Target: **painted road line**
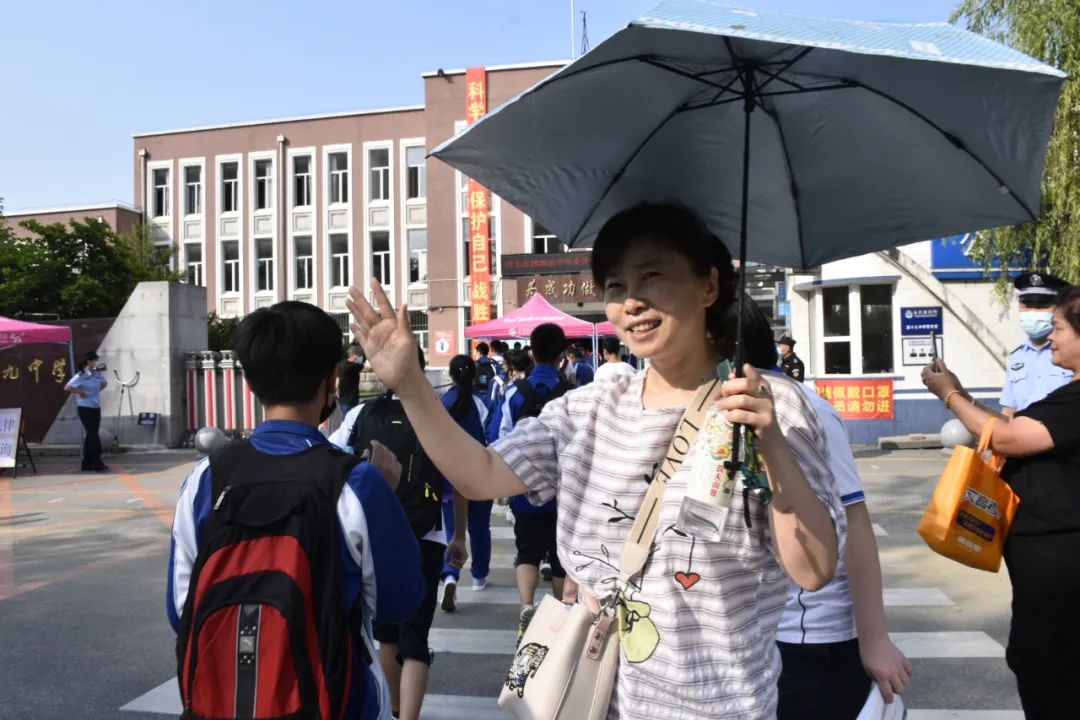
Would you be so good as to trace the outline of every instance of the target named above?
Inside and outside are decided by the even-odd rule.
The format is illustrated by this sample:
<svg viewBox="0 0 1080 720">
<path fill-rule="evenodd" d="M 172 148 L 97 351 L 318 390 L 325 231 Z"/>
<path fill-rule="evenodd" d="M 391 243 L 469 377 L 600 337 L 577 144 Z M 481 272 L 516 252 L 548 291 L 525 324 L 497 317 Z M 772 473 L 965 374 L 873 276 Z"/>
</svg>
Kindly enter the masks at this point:
<svg viewBox="0 0 1080 720">
<path fill-rule="evenodd" d="M 184 710 L 180 699 L 177 679 L 174 677 L 120 708 L 121 711 L 127 711 L 164 714 L 179 716 Z"/>
<path fill-rule="evenodd" d="M 456 604 L 509 605 L 516 605 L 520 602 L 518 590 L 513 587 L 494 587 L 490 586 L 481 591 L 475 591 L 471 589 L 471 584 L 466 581 L 459 584 L 456 596 Z M 551 593 L 546 590 L 538 589 L 534 599 L 539 603 L 545 596 Z"/>
<path fill-rule="evenodd" d="M 518 634 L 516 629 L 504 630 L 490 630 L 434 628 L 430 631 L 429 644 L 436 653 L 512 655 L 515 650 Z"/>
<path fill-rule="evenodd" d="M 946 710 L 942 709 L 928 710 L 907 709 L 907 720 L 1024 720 L 1024 713 L 1020 710 Z"/>
<path fill-rule="evenodd" d="M 140 501 L 140 498 L 136 497 L 131 497 L 124 502 L 127 504 L 131 504 L 136 503 Z"/>
<path fill-rule="evenodd" d="M 491 527 L 491 536 L 493 540 L 515 540 L 514 529 L 511 527 L 503 526 Z"/>
<path fill-rule="evenodd" d="M 422 720 L 459 720 L 464 717 L 473 720 L 505 720 L 508 714 L 497 706 L 497 698 L 489 697 L 446 695 L 426 695 L 422 711 Z M 172 678 L 120 708 L 121 711 L 126 711 L 178 716 L 183 710 L 179 695 L 177 679 Z"/>
<path fill-rule="evenodd" d="M 951 632 L 903 632 L 889 633 L 895 645 L 910 659 L 931 658 L 1004 658 L 1005 648 L 983 631 L 953 631 Z"/>
<path fill-rule="evenodd" d="M 897 607 L 908 606 L 915 607 L 951 606 L 955 603 L 938 588 L 884 588 L 883 593 L 884 605 L 888 607 Z"/>
<path fill-rule="evenodd" d="M 874 523 L 872 526 L 873 532 L 876 537 L 886 537 L 890 535 L 881 525 Z"/>
<path fill-rule="evenodd" d="M 47 504 L 53 504 L 61 502 L 65 500 L 67 498 L 63 497 L 59 497 L 61 498 L 55 498 L 51 500 L 47 501 Z"/>
</svg>

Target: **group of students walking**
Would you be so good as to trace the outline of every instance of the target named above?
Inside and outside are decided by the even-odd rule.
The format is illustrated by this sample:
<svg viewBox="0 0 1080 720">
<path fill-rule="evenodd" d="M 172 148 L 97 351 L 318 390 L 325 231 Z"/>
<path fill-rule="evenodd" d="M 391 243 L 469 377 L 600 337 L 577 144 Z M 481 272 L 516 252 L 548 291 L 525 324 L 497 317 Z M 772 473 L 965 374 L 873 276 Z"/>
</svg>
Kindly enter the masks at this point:
<svg viewBox="0 0 1080 720">
<path fill-rule="evenodd" d="M 337 323 L 309 304 L 286 302 L 256 311 L 243 320 L 233 346 L 268 418 L 251 436 L 201 461 L 188 476 L 178 501 L 169 571 L 168 612 L 176 632 L 180 689 L 187 717 L 279 717 L 418 718 L 433 658 L 427 641 L 442 584 L 442 607 L 453 611 L 462 568 L 471 548 L 473 589 L 487 586 L 492 501 L 509 497 L 514 520 L 521 633 L 528 627 L 543 562 L 550 563 L 554 594 L 565 601 L 619 606 L 620 659 L 609 717 L 628 719 L 687 718 L 855 719 L 875 684 L 888 702 L 908 687 L 913 668 L 886 633 L 878 557 L 866 502 L 841 419 L 813 391 L 779 373 L 772 331 L 752 302 L 744 312 L 742 373 L 727 375 L 734 342 L 735 275 L 727 249 L 693 213 L 677 205 L 641 204 L 614 216 L 599 233 L 591 268 L 621 341 L 650 367 L 637 372 L 619 358 L 619 342 L 605 344 L 605 363 L 593 374 L 584 353 L 571 349 L 574 384 L 559 369 L 567 342 L 558 326 L 539 326 L 531 335 L 529 353 L 498 347 L 450 362 L 451 388 L 440 396 L 431 386 L 404 310 L 395 310 L 377 282 L 374 307 L 354 288 L 349 304 L 367 360 L 390 392 L 352 408 L 329 440 L 316 429 L 333 412 L 341 350 Z M 697 536 L 683 525 L 680 509 L 694 474 L 732 451 L 722 438 L 703 438 L 667 481 L 656 539 L 642 573 L 621 584 L 616 559 L 690 396 L 720 373 L 714 411 L 752 432 L 751 451 L 767 469 L 768 493 L 732 492 L 729 512 L 716 515 L 716 536 Z M 1080 328 L 1065 317 L 1059 337 Z"/>
</svg>

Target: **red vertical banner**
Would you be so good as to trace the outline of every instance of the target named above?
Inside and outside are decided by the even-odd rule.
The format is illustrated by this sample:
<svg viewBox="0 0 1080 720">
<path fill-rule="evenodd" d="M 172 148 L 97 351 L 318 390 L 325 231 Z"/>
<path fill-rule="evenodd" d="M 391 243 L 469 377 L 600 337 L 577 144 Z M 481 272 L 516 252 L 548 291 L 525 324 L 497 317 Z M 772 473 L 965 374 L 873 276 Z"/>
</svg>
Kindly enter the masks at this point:
<svg viewBox="0 0 1080 720">
<path fill-rule="evenodd" d="M 490 194 L 484 187 L 470 179 L 467 188 L 470 278 L 471 323 L 485 322 L 491 319 L 490 262 L 491 251 L 490 242 Z M 485 115 L 487 110 L 486 70 L 482 67 L 466 69 L 466 119 L 471 124 Z"/>
</svg>

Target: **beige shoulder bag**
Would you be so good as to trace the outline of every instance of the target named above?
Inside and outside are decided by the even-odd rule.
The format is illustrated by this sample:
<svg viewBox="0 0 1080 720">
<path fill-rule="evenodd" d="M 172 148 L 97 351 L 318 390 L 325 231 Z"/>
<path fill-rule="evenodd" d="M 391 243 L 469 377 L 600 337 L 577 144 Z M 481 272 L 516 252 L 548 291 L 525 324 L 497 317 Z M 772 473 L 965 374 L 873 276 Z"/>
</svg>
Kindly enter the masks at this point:
<svg viewBox="0 0 1080 720">
<path fill-rule="evenodd" d="M 693 445 L 719 381 L 713 380 L 699 387 L 677 427 L 667 453 L 658 466 L 620 556 L 620 575 L 615 590 L 602 606 L 599 613 L 593 613 L 583 602 L 569 608 L 550 595 L 544 598 L 519 645 L 499 698 L 499 705 L 520 720 L 602 720 L 606 718 L 613 690 L 619 656 L 616 610 L 617 597 L 628 587 L 629 581 L 645 567 L 659 524 L 661 506 L 667 483 L 676 472 Z"/>
</svg>

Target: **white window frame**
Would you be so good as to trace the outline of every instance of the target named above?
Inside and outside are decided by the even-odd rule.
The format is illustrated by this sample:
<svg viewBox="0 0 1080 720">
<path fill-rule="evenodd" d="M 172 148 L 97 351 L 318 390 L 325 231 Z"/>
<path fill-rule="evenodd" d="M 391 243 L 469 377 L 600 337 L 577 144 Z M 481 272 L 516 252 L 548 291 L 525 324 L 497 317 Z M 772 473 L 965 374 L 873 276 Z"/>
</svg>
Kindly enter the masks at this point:
<svg viewBox="0 0 1080 720">
<path fill-rule="evenodd" d="M 378 141 L 376 142 L 365 142 L 363 146 L 365 201 L 368 205 L 378 206 L 392 204 L 394 196 L 393 180 L 394 166 L 393 141 Z M 374 187 L 372 180 L 372 173 L 375 168 L 371 164 L 371 152 L 381 150 L 386 151 L 388 164 L 384 169 L 380 179 L 386 183 L 386 198 L 371 198 Z"/>
<path fill-rule="evenodd" d="M 243 296 L 244 273 L 243 268 L 244 255 L 243 242 L 242 238 L 231 238 L 220 241 L 220 252 L 219 258 L 221 267 L 220 269 L 219 278 L 222 291 L 221 296 L 230 298 Z M 235 262 L 237 281 L 237 290 L 225 290 L 226 262 Z M 224 245 L 227 243 L 236 243 L 238 247 L 237 259 L 234 261 L 227 261 L 224 255 Z"/>
<path fill-rule="evenodd" d="M 172 206 L 175 198 L 174 193 L 174 175 L 173 160 L 148 163 L 147 168 L 149 180 L 149 194 L 150 218 L 159 223 L 164 223 L 170 221 L 176 215 Z M 164 214 L 157 214 L 157 185 L 154 177 L 160 171 L 167 171 L 167 179 L 165 185 Z"/>
<path fill-rule="evenodd" d="M 181 244 L 181 248 L 180 252 L 181 256 L 180 260 L 182 276 L 185 282 L 188 282 L 188 272 L 192 264 L 188 264 L 187 253 L 189 247 L 199 247 L 201 255 L 201 260 L 198 264 L 198 282 L 190 284 L 201 287 L 206 287 L 206 250 L 204 241 L 186 241 Z"/>
<path fill-rule="evenodd" d="M 355 186 L 353 175 L 354 167 L 351 150 L 351 145 L 347 151 L 341 149 L 329 150 L 324 148 L 326 184 L 326 191 L 327 205 L 333 207 L 339 207 L 352 204 L 351 199 Z M 331 169 L 331 160 L 329 156 L 344 153 L 346 157 L 347 168 L 344 173 L 346 179 L 344 196 L 345 200 L 333 201 L 332 174 L 340 172 Z"/>
<path fill-rule="evenodd" d="M 427 170 L 426 141 L 421 138 L 411 138 L 399 141 L 400 149 L 400 156 L 399 160 L 401 168 L 400 186 L 403 199 L 406 203 L 426 203 L 427 195 Z M 409 198 L 409 171 L 412 166 L 408 163 L 407 150 L 419 148 L 425 154 L 424 167 L 424 192 L 416 198 Z"/>
<path fill-rule="evenodd" d="M 388 296 L 396 306 L 402 303 L 401 290 L 405 283 L 400 281 L 400 263 L 393 261 L 399 254 L 396 217 L 391 209 L 387 214 L 389 221 L 388 226 L 378 227 L 370 227 L 371 208 L 394 208 L 396 203 L 394 183 L 395 161 L 393 140 L 363 142 L 361 149 L 363 160 L 362 168 L 363 172 L 362 196 L 364 209 L 362 255 L 360 266 L 365 279 L 373 276 L 371 237 L 371 233 L 384 230 L 389 232 L 389 244 L 391 261 L 390 274 L 391 284 L 384 286 Z M 387 200 L 370 200 L 370 155 L 372 150 L 386 150 L 390 169 L 387 174 L 389 195 Z"/>
<path fill-rule="evenodd" d="M 897 376 L 898 359 L 896 345 L 899 329 L 896 309 L 896 281 L 891 278 L 866 278 L 850 283 L 840 282 L 830 283 L 826 286 L 814 288 L 812 299 L 812 311 L 816 330 L 813 334 L 817 337 L 814 347 L 815 354 L 818 360 L 814 376 L 826 379 L 857 377 L 878 377 L 889 378 Z M 882 286 L 890 286 L 892 290 L 890 298 L 891 305 L 893 372 L 881 373 L 863 373 L 862 291 L 862 286 Z M 838 287 L 846 288 L 849 314 L 849 331 L 847 336 L 833 336 L 826 338 L 824 320 L 824 291 Z M 826 343 L 849 343 L 851 355 L 851 374 L 830 374 L 826 372 L 825 353 Z"/>
<path fill-rule="evenodd" d="M 205 218 L 206 198 L 206 175 L 205 159 L 199 158 L 197 159 L 180 159 L 179 164 L 179 173 L 183 187 L 183 197 L 179 199 L 183 219 Z M 197 195 L 197 212 L 191 213 L 186 212 L 188 183 L 186 177 L 187 170 L 193 167 L 198 168 L 200 173 Z"/>
<path fill-rule="evenodd" d="M 320 238 L 318 230 L 320 214 L 319 208 L 320 184 L 318 180 L 320 168 L 318 151 L 315 146 L 292 148 L 287 149 L 287 170 L 289 190 L 287 199 L 290 216 L 287 231 L 286 260 L 288 264 L 287 279 L 290 297 L 299 292 L 311 293 L 313 301 L 319 297 L 318 293 L 320 272 L 317 260 L 319 256 Z M 296 269 L 295 236 L 311 236 L 312 250 L 312 287 L 308 289 L 301 289 L 297 287 Z M 310 206 L 295 206 L 295 189 L 294 158 L 298 156 L 306 156 L 310 158 Z M 292 215 L 308 213 L 311 218 L 311 227 L 309 231 L 296 231 Z"/>
<path fill-rule="evenodd" d="M 350 233 L 337 231 L 337 232 L 327 232 L 327 247 L 328 267 L 327 284 L 329 289 L 340 290 L 349 287 L 349 285 L 334 285 L 334 267 L 336 263 L 332 243 L 332 236 L 339 235 L 344 235 L 346 239 L 345 267 L 349 269 L 349 277 L 347 282 L 351 284 L 354 280 L 353 255 L 351 237 Z"/>
<path fill-rule="evenodd" d="M 255 213 L 272 212 L 275 208 L 275 187 L 276 165 L 274 157 L 258 157 L 254 152 L 248 157 L 251 157 L 251 207 Z M 262 181 L 266 181 L 267 187 L 266 198 L 268 203 L 267 207 L 258 208 L 259 186 Z M 268 176 L 263 177 L 258 176 L 258 168 L 261 163 L 267 163 L 269 170 Z"/>
<path fill-rule="evenodd" d="M 424 207 L 426 213 L 427 197 L 408 198 L 408 172 L 407 151 L 411 148 L 420 148 L 426 152 L 426 139 L 422 137 L 400 139 L 399 144 L 398 164 L 399 168 L 399 186 L 402 190 L 402 201 L 399 206 L 400 213 L 399 226 L 401 228 L 398 258 L 402 288 L 402 301 L 408 299 L 409 289 L 423 290 L 429 287 L 427 281 L 411 282 L 410 274 L 411 258 L 408 240 L 409 230 L 428 230 L 428 224 L 409 223 L 409 212 L 411 208 Z M 430 251 L 430 235 L 428 253 Z"/>
<path fill-rule="evenodd" d="M 523 213 L 524 217 L 524 226 L 526 249 L 527 254 L 538 254 L 533 249 L 533 241 L 535 237 L 535 230 L 536 222 L 528 215 Z M 558 241 L 564 246 L 563 252 L 569 252 L 569 248 L 562 241 Z M 553 235 L 551 237 L 558 238 Z"/>
<path fill-rule="evenodd" d="M 314 208 L 315 189 L 314 174 L 316 164 L 314 153 L 300 152 L 290 150 L 288 154 L 289 172 L 289 208 Z M 303 205 L 296 204 L 296 183 L 298 176 L 296 172 L 295 163 L 298 158 L 306 158 L 309 163 L 307 178 L 307 186 L 308 202 Z"/>
<path fill-rule="evenodd" d="M 276 215 L 277 205 L 274 188 L 278 187 L 277 182 L 277 168 L 276 151 L 271 150 L 248 153 L 248 169 L 251 180 L 249 184 L 247 201 L 252 209 L 252 216 L 261 216 Z M 257 195 L 255 168 L 258 161 L 268 161 L 270 165 L 270 207 L 258 209 L 256 205 Z"/>
<path fill-rule="evenodd" d="M 355 280 L 357 272 L 354 249 L 354 205 L 351 200 L 355 191 L 353 145 L 349 143 L 322 146 L 322 170 L 320 174 L 324 203 L 319 206 L 322 223 L 321 242 L 325 251 L 322 255 L 322 270 L 325 280 L 323 284 L 323 307 L 330 313 L 332 294 L 340 294 L 344 288 L 332 286 L 332 255 L 330 241 L 330 234 L 346 234 L 349 255 L 350 282 Z M 346 202 L 330 203 L 330 155 L 341 152 L 345 154 L 349 170 L 349 191 L 346 197 Z M 331 231 L 328 217 L 330 210 L 346 210 L 346 229 Z M 320 255 L 316 249 L 316 257 Z"/>
<path fill-rule="evenodd" d="M 414 282 L 411 279 L 411 265 L 412 253 L 409 244 L 409 233 L 416 231 L 428 232 L 428 227 L 416 225 L 406 227 L 403 233 L 402 245 L 404 249 L 404 253 L 403 257 L 406 264 L 403 268 L 403 282 L 410 288 L 418 289 L 427 287 L 428 283 L 428 279 L 421 279 Z M 428 247 L 423 250 L 424 261 L 420 264 L 423 275 L 428 275 L 428 262 L 427 260 L 430 248 L 430 234 L 427 243 Z"/>
<path fill-rule="evenodd" d="M 386 229 L 374 229 L 368 232 L 368 242 L 369 252 L 368 263 L 370 267 L 370 273 L 371 277 L 376 277 L 376 255 L 379 255 L 383 261 L 387 263 L 387 274 L 389 282 L 383 282 L 384 288 L 392 288 L 394 284 L 394 278 L 395 264 L 394 262 L 390 231 Z M 374 251 L 373 234 L 384 233 L 387 235 L 387 249 L 378 252 Z"/>
<path fill-rule="evenodd" d="M 232 216 L 242 214 L 244 204 L 243 199 L 243 179 L 244 175 L 242 154 L 232 156 L 218 156 L 217 160 L 216 191 L 216 206 L 219 216 Z M 236 207 L 231 210 L 224 210 L 224 181 L 223 169 L 225 164 L 235 164 L 237 168 L 236 189 L 235 195 Z"/>
<path fill-rule="evenodd" d="M 253 238 L 252 254 L 255 262 L 253 266 L 253 284 L 256 296 L 267 296 L 275 293 L 277 284 L 275 275 L 276 271 L 275 262 L 277 253 L 274 238 L 265 236 Z M 259 288 L 259 275 L 263 264 L 268 264 L 268 272 L 267 277 L 270 287 L 263 289 Z M 269 258 L 260 258 L 259 253 L 259 242 L 269 243 L 271 251 Z"/>
<path fill-rule="evenodd" d="M 315 293 L 317 280 L 316 247 L 316 239 L 314 235 L 299 233 L 290 236 L 290 262 L 293 264 L 290 270 L 292 287 L 293 293 L 304 292 Z M 297 240 L 305 236 L 311 244 L 311 254 L 307 256 L 308 260 L 307 266 L 311 276 L 311 286 L 306 288 L 301 288 L 298 283 L 299 275 L 297 272 L 297 265 L 301 257 L 297 252 L 296 247 Z"/>
<path fill-rule="evenodd" d="M 215 155 L 214 162 L 215 211 L 216 215 L 213 233 L 215 240 L 215 259 L 216 277 L 215 286 L 217 297 L 214 305 L 216 310 L 220 312 L 221 298 L 241 297 L 240 315 L 245 314 L 246 308 L 243 299 L 246 295 L 244 291 L 245 286 L 243 269 L 246 258 L 245 237 L 247 224 L 244 217 L 245 200 L 244 185 L 244 158 L 242 154 Z M 237 240 L 239 247 L 240 276 L 238 293 L 224 292 L 224 263 L 223 242 Z M 236 162 L 237 170 L 237 209 L 227 212 L 223 212 L 223 165 Z M 237 219 L 238 235 L 231 237 L 221 237 L 221 219 Z"/>
</svg>

